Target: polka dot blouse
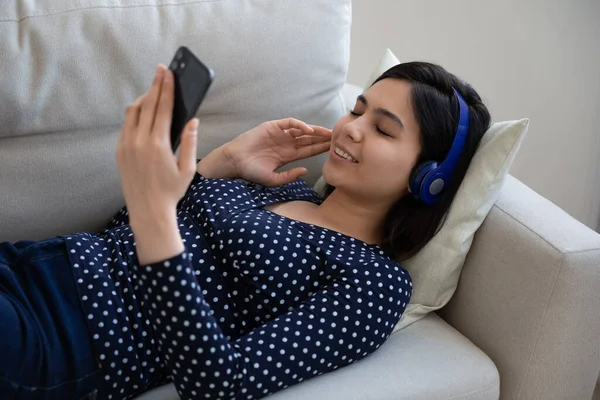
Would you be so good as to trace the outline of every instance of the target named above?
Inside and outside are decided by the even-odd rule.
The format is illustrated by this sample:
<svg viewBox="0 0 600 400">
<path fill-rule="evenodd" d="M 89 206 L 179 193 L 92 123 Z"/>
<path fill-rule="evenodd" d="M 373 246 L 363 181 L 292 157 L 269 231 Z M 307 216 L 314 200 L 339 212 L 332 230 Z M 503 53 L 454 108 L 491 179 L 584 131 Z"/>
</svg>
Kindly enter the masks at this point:
<svg viewBox="0 0 600 400">
<path fill-rule="evenodd" d="M 136 259 L 135 244 L 125 207 L 113 218 L 109 227 L 100 233 L 83 233 L 65 237 L 84 310 L 86 314 L 104 384 L 100 387 L 99 398 L 114 399 L 132 398 L 150 388 L 173 380 L 181 399 L 258 399 L 305 380 L 360 360 L 380 347 L 387 339 L 404 311 L 412 293 L 410 275 L 379 248 L 340 233 L 284 217 L 264 209 L 264 205 L 295 200 L 311 201 L 319 205 L 322 200 L 302 179 L 280 187 L 270 188 L 235 180 L 207 179 L 197 174 L 178 207 L 178 223 L 185 246 L 184 253 L 155 264 L 140 266 Z"/>
</svg>

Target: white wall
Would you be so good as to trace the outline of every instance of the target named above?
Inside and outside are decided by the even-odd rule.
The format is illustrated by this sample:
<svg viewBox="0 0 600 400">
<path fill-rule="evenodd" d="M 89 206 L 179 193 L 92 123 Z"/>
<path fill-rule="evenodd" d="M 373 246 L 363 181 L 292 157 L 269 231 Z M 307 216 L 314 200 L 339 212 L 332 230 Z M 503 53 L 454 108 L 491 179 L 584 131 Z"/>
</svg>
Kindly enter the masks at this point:
<svg viewBox="0 0 600 400">
<path fill-rule="evenodd" d="M 354 0 L 349 82 L 363 86 L 378 59 L 388 46 L 402 61 L 421 60 L 439 63 L 474 86 L 487 104 L 495 121 L 527 117 L 531 119 L 529 131 L 510 173 L 595 230 L 600 222 L 600 0 L 506 0 L 502 1 L 476 0 L 411 0 Z"/>
</svg>

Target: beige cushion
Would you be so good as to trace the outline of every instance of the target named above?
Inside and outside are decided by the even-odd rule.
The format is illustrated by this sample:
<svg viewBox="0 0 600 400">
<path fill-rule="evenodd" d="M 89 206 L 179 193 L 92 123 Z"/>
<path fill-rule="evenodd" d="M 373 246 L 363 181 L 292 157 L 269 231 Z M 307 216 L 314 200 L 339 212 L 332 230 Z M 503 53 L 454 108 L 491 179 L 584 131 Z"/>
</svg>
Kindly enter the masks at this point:
<svg viewBox="0 0 600 400">
<path fill-rule="evenodd" d="M 0 3 L 0 202 L 0 240 L 37 239 L 75 231 L 100 229 L 123 203 L 114 157 L 114 150 L 127 105 L 149 88 L 157 63 L 168 63 L 179 45 L 186 45 L 215 71 L 215 80 L 200 110 L 201 127 L 198 153 L 200 157 L 239 134 L 267 120 L 292 116 L 314 123 L 331 127 L 344 112 L 340 91 L 345 81 L 348 66 L 351 12 L 349 0 L 264 1 L 124 0 L 70 0 L 50 1 L 5 0 Z M 323 156 L 303 163 L 311 171 L 306 180 L 313 183 L 319 178 Z"/>
<path fill-rule="evenodd" d="M 514 158 L 528 127 L 528 119 L 518 121 L 502 122 L 496 123 L 487 131 L 474 157 L 449 213 L 446 222 L 436 236 L 417 255 L 402 263 L 413 279 L 413 296 L 402 318 L 394 330 L 394 332 L 418 320 L 430 312 L 441 308 L 449 301 L 457 287 L 461 269 L 475 233 L 497 198 L 509 168 Z M 381 74 L 397 63 L 397 59 L 388 48 L 378 64 L 376 69 L 369 80 L 369 84 Z M 314 188 L 322 192 L 325 182 L 322 176 Z"/>
<path fill-rule="evenodd" d="M 361 360 L 348 366 L 302 382 L 267 397 L 268 400 L 440 400 L 497 400 L 499 396 L 499 378 L 497 369 L 490 359 L 469 341 L 435 314 L 431 313 L 420 321 L 401 331 L 392 335 L 376 352 Z M 178 400 L 174 386 L 170 384 L 146 393 L 135 400 Z"/>
</svg>

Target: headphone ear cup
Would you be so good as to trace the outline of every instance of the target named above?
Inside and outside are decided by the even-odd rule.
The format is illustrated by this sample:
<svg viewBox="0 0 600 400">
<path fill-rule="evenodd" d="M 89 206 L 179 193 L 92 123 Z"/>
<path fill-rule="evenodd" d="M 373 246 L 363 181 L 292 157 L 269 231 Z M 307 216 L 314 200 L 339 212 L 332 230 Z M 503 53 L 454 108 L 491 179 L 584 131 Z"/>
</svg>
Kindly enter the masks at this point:
<svg viewBox="0 0 600 400">
<path fill-rule="evenodd" d="M 412 171 L 409 180 L 409 186 L 411 193 L 418 201 L 422 195 L 421 191 L 423 182 L 428 173 L 437 168 L 438 164 L 437 162 L 430 161 L 428 162 L 424 162 L 416 166 Z"/>
<path fill-rule="evenodd" d="M 421 163 L 414 167 L 412 171 L 411 172 L 409 179 L 409 188 L 412 194 L 414 195 L 418 195 L 419 190 L 416 181 L 416 179 L 421 170 L 426 166 L 426 163 Z"/>
</svg>

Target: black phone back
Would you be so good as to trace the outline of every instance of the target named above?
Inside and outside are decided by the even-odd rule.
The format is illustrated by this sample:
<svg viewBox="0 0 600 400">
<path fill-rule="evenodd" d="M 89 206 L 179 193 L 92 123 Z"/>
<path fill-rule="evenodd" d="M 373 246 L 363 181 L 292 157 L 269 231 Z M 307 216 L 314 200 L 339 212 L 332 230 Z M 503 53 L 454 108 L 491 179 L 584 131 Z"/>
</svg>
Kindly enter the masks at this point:
<svg viewBox="0 0 600 400">
<path fill-rule="evenodd" d="M 173 115 L 171 129 L 171 144 L 174 152 L 179 145 L 182 131 L 185 125 L 194 117 L 210 86 L 214 78 L 214 74 L 212 70 L 201 62 L 187 47 L 181 46 L 177 51 L 169 66 L 174 75 L 175 86 Z"/>
</svg>

